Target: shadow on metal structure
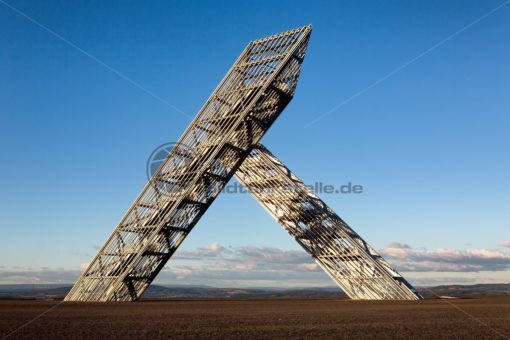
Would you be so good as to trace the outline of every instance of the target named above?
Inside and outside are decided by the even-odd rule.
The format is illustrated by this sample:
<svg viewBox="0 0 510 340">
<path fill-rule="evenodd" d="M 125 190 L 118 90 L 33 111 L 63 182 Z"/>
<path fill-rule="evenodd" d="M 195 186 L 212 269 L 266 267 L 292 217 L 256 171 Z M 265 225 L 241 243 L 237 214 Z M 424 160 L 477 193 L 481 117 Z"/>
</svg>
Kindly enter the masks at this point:
<svg viewBox="0 0 510 340">
<path fill-rule="evenodd" d="M 421 298 L 416 290 L 330 208 L 279 160 L 262 145 L 258 145 L 253 150 L 236 173 L 236 178 L 245 185 L 256 199 L 315 260 L 320 267 L 341 287 L 350 298 L 374 300 L 388 299 L 395 300 L 415 300 Z"/>
</svg>

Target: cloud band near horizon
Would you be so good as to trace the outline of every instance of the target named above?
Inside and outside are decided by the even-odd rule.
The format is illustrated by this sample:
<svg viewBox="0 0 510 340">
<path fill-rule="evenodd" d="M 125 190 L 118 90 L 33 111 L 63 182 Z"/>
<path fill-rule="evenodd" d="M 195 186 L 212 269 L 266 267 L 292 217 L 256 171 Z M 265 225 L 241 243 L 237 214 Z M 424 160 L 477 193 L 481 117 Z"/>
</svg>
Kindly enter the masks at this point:
<svg viewBox="0 0 510 340">
<path fill-rule="evenodd" d="M 160 284 L 205 285 L 221 287 L 309 287 L 330 286 L 335 285 L 306 252 L 302 250 L 283 250 L 278 248 L 253 246 L 235 247 L 226 247 L 216 242 L 209 245 L 191 250 L 179 250 L 161 272 L 155 282 Z M 414 249 L 408 245 L 394 242 L 379 250 L 383 257 L 414 284 L 426 285 L 459 283 L 510 282 L 510 252 L 506 250 L 488 249 L 459 249 L 441 248 L 429 250 L 425 249 Z M 0 284 L 32 284 L 55 283 L 74 283 L 88 264 L 81 264 L 80 269 L 48 268 L 9 268 L 0 266 Z M 502 241 L 500 245 L 503 248 L 510 248 L 510 242 Z"/>
</svg>

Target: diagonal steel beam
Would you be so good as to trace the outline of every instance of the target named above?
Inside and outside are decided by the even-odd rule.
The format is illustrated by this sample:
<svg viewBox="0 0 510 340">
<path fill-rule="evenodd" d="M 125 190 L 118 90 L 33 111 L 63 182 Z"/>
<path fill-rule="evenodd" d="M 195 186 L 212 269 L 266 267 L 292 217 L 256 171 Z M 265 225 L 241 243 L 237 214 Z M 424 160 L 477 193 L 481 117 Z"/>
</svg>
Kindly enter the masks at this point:
<svg viewBox="0 0 510 340">
<path fill-rule="evenodd" d="M 65 298 L 66 301 L 131 301 L 139 299 L 144 292 L 211 204 L 246 157 L 251 149 L 261 138 L 293 97 L 312 30 L 311 25 L 251 42 L 246 48 L 209 98 L 179 140 L 178 145 L 188 145 L 189 153 L 183 155 L 183 149 L 174 147 L 102 247 L 91 263 Z"/>
<path fill-rule="evenodd" d="M 383 300 L 416 300 L 422 298 L 415 289 L 329 207 L 280 161 L 264 147 L 260 144 L 254 147 L 234 176 L 245 186 L 256 199 L 313 258 L 317 263 L 351 299 Z"/>
</svg>

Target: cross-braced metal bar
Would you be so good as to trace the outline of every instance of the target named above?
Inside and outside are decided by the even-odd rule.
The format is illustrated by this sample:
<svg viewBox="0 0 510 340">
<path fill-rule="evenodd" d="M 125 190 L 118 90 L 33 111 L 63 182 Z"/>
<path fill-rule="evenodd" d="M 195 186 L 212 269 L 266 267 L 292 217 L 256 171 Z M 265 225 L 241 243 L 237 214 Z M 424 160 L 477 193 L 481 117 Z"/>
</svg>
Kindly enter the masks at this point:
<svg viewBox="0 0 510 340">
<path fill-rule="evenodd" d="M 351 299 L 368 299 L 415 300 L 421 298 L 415 289 L 370 246 L 337 215 L 279 160 L 260 144 L 252 150 L 235 175 L 240 182 L 247 187 L 253 196 L 314 259 L 317 263 L 345 292 Z"/>
</svg>

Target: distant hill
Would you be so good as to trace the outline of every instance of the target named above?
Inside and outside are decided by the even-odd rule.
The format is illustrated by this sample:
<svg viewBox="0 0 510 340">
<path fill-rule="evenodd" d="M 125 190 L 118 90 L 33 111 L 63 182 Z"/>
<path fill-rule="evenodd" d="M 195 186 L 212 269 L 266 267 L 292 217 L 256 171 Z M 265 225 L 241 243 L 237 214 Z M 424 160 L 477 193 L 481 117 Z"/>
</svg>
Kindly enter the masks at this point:
<svg viewBox="0 0 510 340">
<path fill-rule="evenodd" d="M 68 285 L 62 286 L 62 284 L 21 284 L 17 285 L 0 285 L 0 299 L 61 299 L 65 296 L 72 286 Z"/>
<path fill-rule="evenodd" d="M 343 298 L 347 296 L 336 287 L 295 289 L 255 288 L 219 288 L 200 286 L 173 286 L 151 285 L 144 294 L 143 299 L 147 300 L 156 299 L 211 299 L 234 298 Z M 0 285 L 0 299 L 62 299 L 72 287 L 71 285 L 52 285 Z"/>
<path fill-rule="evenodd" d="M 267 298 L 272 299 L 295 298 L 346 298 L 346 296 L 338 287 L 281 289 L 273 288 L 219 288 L 203 286 L 173 286 L 151 285 L 143 296 L 143 300 L 160 299 L 220 299 L 233 298 L 246 299 Z M 495 295 L 510 295 L 510 284 L 479 284 L 475 285 L 447 285 L 432 287 L 419 287 L 418 289 L 425 298 L 435 298 L 439 296 L 462 297 L 469 297 Z M 72 287 L 71 285 L 45 284 L 24 284 L 22 285 L 0 285 L 0 299 L 62 299 Z"/>
<path fill-rule="evenodd" d="M 150 286 L 144 295 L 144 299 L 191 298 L 191 299 L 226 298 L 343 298 L 347 296 L 336 287 L 316 288 L 288 289 L 262 288 L 217 288 L 209 287 L 205 288 L 201 287 L 177 287 L 159 286 Z"/>
<path fill-rule="evenodd" d="M 444 285 L 432 287 L 419 287 L 417 288 L 424 297 L 450 296 L 455 297 L 472 297 L 477 296 L 500 295 L 510 295 L 510 284 L 487 284 L 465 285 Z"/>
</svg>

